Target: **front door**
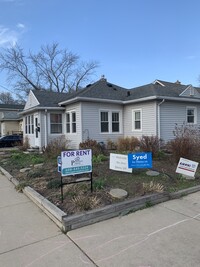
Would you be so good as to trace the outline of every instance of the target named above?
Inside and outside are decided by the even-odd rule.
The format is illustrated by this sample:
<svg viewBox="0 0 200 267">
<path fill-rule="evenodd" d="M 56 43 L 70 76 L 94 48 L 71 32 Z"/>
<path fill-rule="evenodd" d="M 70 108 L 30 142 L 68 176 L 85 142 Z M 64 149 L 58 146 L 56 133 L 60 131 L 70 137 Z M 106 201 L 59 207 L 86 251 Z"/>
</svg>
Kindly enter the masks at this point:
<svg viewBox="0 0 200 267">
<path fill-rule="evenodd" d="M 34 117 L 34 126 L 35 132 L 34 130 L 35 138 L 35 146 L 38 147 L 39 147 L 39 143 L 40 131 L 40 126 L 38 120 L 38 114 L 35 114 Z"/>
</svg>

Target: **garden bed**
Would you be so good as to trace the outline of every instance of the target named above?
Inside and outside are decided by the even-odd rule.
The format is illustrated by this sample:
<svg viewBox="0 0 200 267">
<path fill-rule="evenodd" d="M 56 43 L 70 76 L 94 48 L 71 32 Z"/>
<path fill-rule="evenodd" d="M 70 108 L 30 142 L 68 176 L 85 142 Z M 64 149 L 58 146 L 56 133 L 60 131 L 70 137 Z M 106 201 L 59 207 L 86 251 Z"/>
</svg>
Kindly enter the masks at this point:
<svg viewBox="0 0 200 267">
<path fill-rule="evenodd" d="M 153 169 L 159 172 L 158 176 L 153 177 L 146 174 L 147 169 L 141 169 L 133 170 L 133 173 L 127 173 L 114 171 L 109 169 L 109 156 L 100 158 L 93 165 L 93 192 L 90 192 L 90 183 L 86 182 L 78 184 L 64 185 L 64 197 L 63 202 L 61 201 L 60 178 L 60 174 L 57 170 L 57 163 L 56 159 L 45 159 L 44 155 L 36 154 L 25 154 L 20 151 L 7 151 L 1 154 L 0 165 L 19 181 L 17 188 L 19 190 L 28 185 L 68 215 L 77 215 L 83 212 L 105 207 L 125 201 L 128 201 L 140 197 L 148 196 L 155 193 L 160 193 L 169 194 L 187 188 L 193 187 L 200 184 L 200 173 L 198 168 L 195 180 L 188 180 L 181 175 L 175 173 L 176 165 L 172 160 L 171 155 L 162 155 L 162 157 L 153 160 Z M 112 188 L 119 188 L 128 191 L 128 196 L 125 200 L 113 198 L 109 193 Z M 27 167 L 31 169 L 25 172 L 20 172 L 20 169 Z M 77 178 L 73 176 L 71 177 L 65 177 L 65 181 L 70 179 L 72 180 Z M 149 185 L 153 183 L 153 187 Z"/>
</svg>

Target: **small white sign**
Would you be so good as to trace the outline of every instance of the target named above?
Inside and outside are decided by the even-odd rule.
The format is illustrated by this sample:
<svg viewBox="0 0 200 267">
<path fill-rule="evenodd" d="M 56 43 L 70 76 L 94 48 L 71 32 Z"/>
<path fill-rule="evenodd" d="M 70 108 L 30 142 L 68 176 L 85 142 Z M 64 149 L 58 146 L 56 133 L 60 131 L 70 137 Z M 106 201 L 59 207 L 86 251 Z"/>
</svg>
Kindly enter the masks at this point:
<svg viewBox="0 0 200 267">
<path fill-rule="evenodd" d="M 118 154 L 110 153 L 110 164 L 109 168 L 113 170 L 119 171 L 132 173 L 132 168 L 128 168 L 128 155 Z"/>
<path fill-rule="evenodd" d="M 188 160 L 184 158 L 180 158 L 176 171 L 178 173 L 193 177 L 194 177 L 199 163 L 194 161 Z"/>
</svg>

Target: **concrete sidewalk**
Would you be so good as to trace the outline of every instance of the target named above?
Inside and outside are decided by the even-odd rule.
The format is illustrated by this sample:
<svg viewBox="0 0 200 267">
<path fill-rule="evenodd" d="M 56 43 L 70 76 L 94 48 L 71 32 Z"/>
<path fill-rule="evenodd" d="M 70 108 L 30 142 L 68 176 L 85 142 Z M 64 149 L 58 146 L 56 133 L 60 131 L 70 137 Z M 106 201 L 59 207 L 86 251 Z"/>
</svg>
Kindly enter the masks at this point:
<svg viewBox="0 0 200 267">
<path fill-rule="evenodd" d="M 75 230 L 68 232 L 66 236 L 60 230 L 39 208 L 22 193 L 17 193 L 12 183 L 4 176 L 0 174 L 0 266 L 5 267 L 29 267 L 27 266 L 41 267 L 45 266 L 52 267 L 82 267 L 86 266 L 111 267 L 200 267 L 200 192 L 189 195 L 180 199 L 170 201 L 124 216 L 108 220 Z"/>
<path fill-rule="evenodd" d="M 200 192 L 186 196 L 181 199 L 173 200 L 142 210 L 136 212 L 120 218 L 115 218 L 79 229 L 69 232 L 68 234 L 96 264 L 99 267 L 160 267 L 200 267 Z"/>
<path fill-rule="evenodd" d="M 0 174 L 0 266 L 5 267 L 27 267 L 29 266 L 40 267 L 46 266 L 50 267 L 65 266 L 70 267 L 95 266 L 73 242 L 64 234 L 60 230 L 38 207 L 23 194 L 16 191 L 13 184 L 4 176 Z"/>
</svg>

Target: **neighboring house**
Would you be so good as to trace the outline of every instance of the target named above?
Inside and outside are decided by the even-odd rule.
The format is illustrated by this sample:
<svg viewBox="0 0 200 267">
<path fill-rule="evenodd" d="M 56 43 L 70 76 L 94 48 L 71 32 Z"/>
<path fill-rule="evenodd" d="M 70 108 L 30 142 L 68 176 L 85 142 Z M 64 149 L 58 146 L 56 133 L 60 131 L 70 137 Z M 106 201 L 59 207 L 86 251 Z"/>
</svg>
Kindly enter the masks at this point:
<svg viewBox="0 0 200 267">
<path fill-rule="evenodd" d="M 22 118 L 18 113 L 24 109 L 24 105 L 8 104 L 0 104 L 0 130 L 1 136 L 2 136 L 15 133 L 22 133 L 23 131 L 22 123 L 23 119 Z"/>
<path fill-rule="evenodd" d="M 184 123 L 192 125 L 200 125 L 200 88 L 193 87 L 192 85 L 183 85 L 178 82 L 173 83 L 157 80 L 150 84 L 131 89 L 126 89 L 108 82 L 105 78 L 101 78 L 100 80 L 75 93 L 57 93 L 38 90 L 30 91 L 27 102 L 22 113 L 23 117 L 24 135 L 28 137 L 31 146 L 44 147 L 53 139 L 62 135 L 71 141 L 70 148 L 78 148 L 80 142 L 84 141 L 88 138 L 106 143 L 108 139 L 115 141 L 120 137 L 128 137 L 132 136 L 139 137 L 143 135 L 156 135 L 163 140 L 167 141 L 173 138 L 173 133 L 176 124 L 181 125 Z"/>
</svg>

